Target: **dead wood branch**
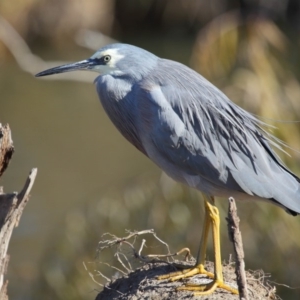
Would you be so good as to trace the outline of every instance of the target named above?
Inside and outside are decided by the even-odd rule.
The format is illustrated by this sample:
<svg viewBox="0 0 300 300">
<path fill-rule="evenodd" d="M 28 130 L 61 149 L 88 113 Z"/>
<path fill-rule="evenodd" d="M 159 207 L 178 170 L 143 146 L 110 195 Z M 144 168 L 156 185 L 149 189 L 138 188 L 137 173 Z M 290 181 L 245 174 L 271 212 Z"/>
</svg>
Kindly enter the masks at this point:
<svg viewBox="0 0 300 300">
<path fill-rule="evenodd" d="M 4 276 L 5 276 L 9 258 L 7 251 L 11 236 L 14 228 L 18 226 L 20 218 L 27 203 L 29 199 L 29 194 L 31 190 L 37 174 L 37 169 L 32 169 L 21 192 L 20 193 L 0 194 L 0 240 L 1 244 L 0 249 L 0 300 L 9 299 L 6 293 L 7 281 L 4 284 Z"/>
<path fill-rule="evenodd" d="M 11 136 L 11 132 L 8 124 L 4 125 L 0 124 L 0 178 L 6 169 L 12 156 L 14 152 L 14 148 L 13 143 Z"/>
<path fill-rule="evenodd" d="M 32 169 L 27 179 L 23 188 L 20 193 L 14 192 L 15 193 L 4 194 L 2 187 L 0 193 L 0 300 L 8 300 L 7 289 L 8 281 L 4 280 L 7 270 L 9 259 L 7 252 L 8 247 L 13 230 L 19 223 L 20 218 L 29 199 L 29 195 L 35 180 L 37 172 L 37 169 Z M 11 138 L 11 132 L 8 125 L 2 126 L 0 123 L 0 177 L 7 167 L 14 151 L 13 142 Z"/>
<path fill-rule="evenodd" d="M 237 215 L 237 210 L 235 200 L 231 197 L 229 199 L 228 218 L 227 216 L 228 227 L 229 239 L 233 242 L 236 264 L 236 273 L 239 293 L 240 299 L 249 300 L 248 296 L 247 283 L 245 268 L 244 255 L 242 239 L 241 233 L 239 229 L 239 219 Z"/>
</svg>

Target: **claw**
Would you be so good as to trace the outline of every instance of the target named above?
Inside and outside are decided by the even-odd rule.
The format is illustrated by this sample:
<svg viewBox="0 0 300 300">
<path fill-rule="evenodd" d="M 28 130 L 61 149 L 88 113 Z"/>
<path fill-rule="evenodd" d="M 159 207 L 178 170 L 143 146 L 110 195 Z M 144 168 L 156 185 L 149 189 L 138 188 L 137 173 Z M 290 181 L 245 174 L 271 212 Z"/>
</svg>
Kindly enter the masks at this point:
<svg viewBox="0 0 300 300">
<path fill-rule="evenodd" d="M 162 275 L 157 277 L 158 280 L 163 280 L 168 279 L 171 281 L 176 281 L 182 279 L 183 279 L 194 276 L 194 275 L 201 274 L 205 275 L 211 278 L 214 278 L 214 274 L 205 270 L 203 264 L 199 264 L 199 265 L 195 267 L 182 270 L 183 271 L 173 272 L 168 274 Z"/>
<path fill-rule="evenodd" d="M 188 291 L 193 291 L 195 296 L 202 295 L 208 295 L 212 293 L 217 289 L 215 288 L 220 288 L 225 290 L 233 294 L 239 295 L 238 290 L 226 284 L 222 281 L 217 280 L 213 280 L 211 283 L 203 285 L 200 285 L 188 284 L 185 286 L 184 286 L 177 288 L 177 290 Z"/>
<path fill-rule="evenodd" d="M 204 268 L 203 264 L 199 264 L 198 266 L 180 271 L 171 273 L 169 274 L 163 275 L 156 277 L 160 280 L 168 279 L 171 281 L 176 281 L 188 278 L 197 275 L 205 275 L 213 280 L 211 283 L 202 285 L 191 284 L 187 284 L 184 286 L 177 288 L 177 290 L 186 291 L 192 291 L 196 295 L 206 295 L 210 294 L 214 292 L 216 288 L 221 288 L 225 290 L 234 294 L 238 294 L 237 290 L 224 283 L 223 281 L 214 279 L 215 277 L 213 273 L 209 272 Z"/>
</svg>

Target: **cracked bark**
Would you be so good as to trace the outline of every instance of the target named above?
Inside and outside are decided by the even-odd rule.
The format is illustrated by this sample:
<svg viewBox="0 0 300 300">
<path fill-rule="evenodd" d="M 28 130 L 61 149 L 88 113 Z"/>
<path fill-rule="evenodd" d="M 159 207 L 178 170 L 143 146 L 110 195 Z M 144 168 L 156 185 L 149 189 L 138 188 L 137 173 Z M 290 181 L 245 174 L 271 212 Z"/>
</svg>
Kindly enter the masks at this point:
<svg viewBox="0 0 300 300">
<path fill-rule="evenodd" d="M 4 194 L 2 186 L 0 189 L 0 300 L 8 300 L 7 289 L 8 282 L 5 278 L 9 261 L 9 256 L 7 253 L 8 247 L 13 230 L 18 224 L 24 209 L 29 199 L 29 195 L 35 180 L 37 172 L 37 169 L 32 169 L 25 183 L 23 188 L 19 193 L 16 192 Z M 7 168 L 14 152 L 14 148 L 9 125 L 4 125 L 0 124 L 0 177 Z"/>
</svg>

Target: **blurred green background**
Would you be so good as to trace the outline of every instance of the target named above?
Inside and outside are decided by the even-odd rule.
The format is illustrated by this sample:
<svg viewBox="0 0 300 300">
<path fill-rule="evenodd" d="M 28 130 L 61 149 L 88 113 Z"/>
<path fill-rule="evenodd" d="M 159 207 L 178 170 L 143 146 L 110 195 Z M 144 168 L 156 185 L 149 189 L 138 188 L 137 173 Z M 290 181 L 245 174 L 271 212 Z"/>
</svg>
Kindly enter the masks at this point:
<svg viewBox="0 0 300 300">
<path fill-rule="evenodd" d="M 286 149 L 290 156 L 280 154 L 285 163 L 296 173 L 300 175 L 300 86 L 299 81 L 300 71 L 300 5 L 298 0 L 230 1 L 219 0 L 207 1 L 172 0 L 126 0 L 24 0 L 20 1 L 0 0 L 0 121 L 11 126 L 16 151 L 8 170 L 0 180 L 6 191 L 20 190 L 30 169 L 35 166 L 39 170 L 29 203 L 18 227 L 13 234 L 9 249 L 11 256 L 8 272 L 10 299 L 94 299 L 101 287 L 93 281 L 83 266 L 83 261 L 92 273 L 98 269 L 109 277 L 115 272 L 96 261 L 115 263 L 112 252 L 104 252 L 95 260 L 96 249 L 102 234 L 108 232 L 125 237 L 125 229 L 140 230 L 151 228 L 176 251 L 187 245 L 196 254 L 200 237 L 203 211 L 199 194 L 170 180 L 153 164 L 120 136 L 108 119 L 100 105 L 92 81 L 97 75 L 77 72 L 73 80 L 63 80 L 63 75 L 53 80 L 35 79 L 32 74 L 51 66 L 31 56 L 8 27 L 9 23 L 29 46 L 33 53 L 46 61 L 78 61 L 90 56 L 94 51 L 90 49 L 100 47 L 115 40 L 140 46 L 160 56 L 182 62 L 197 70 L 221 89 L 236 103 L 276 127 L 273 132 L 297 151 Z M 265 203 L 238 202 L 247 269 L 262 269 L 271 275 L 270 280 L 296 288 L 292 290 L 278 284 L 278 294 L 284 299 L 300 299 L 300 217 L 293 218 L 277 207 Z M 227 201 L 223 199 L 216 202 L 222 214 L 222 258 L 227 260 L 233 251 L 227 236 L 226 221 Z M 149 241 L 147 252 L 162 252 Z M 104 283 L 100 276 L 96 276 L 97 281 Z M 83 78 L 89 82 L 79 82 Z"/>
</svg>

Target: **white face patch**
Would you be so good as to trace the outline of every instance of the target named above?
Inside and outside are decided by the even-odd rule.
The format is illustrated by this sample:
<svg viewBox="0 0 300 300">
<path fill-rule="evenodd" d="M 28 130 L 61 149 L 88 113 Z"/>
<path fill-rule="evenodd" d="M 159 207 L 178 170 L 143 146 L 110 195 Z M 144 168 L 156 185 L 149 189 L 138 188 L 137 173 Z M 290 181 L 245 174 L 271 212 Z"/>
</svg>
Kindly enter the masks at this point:
<svg viewBox="0 0 300 300">
<path fill-rule="evenodd" d="M 94 59 L 101 59 L 99 58 L 106 56 L 104 55 L 108 55 L 112 58 L 111 59 L 106 65 L 103 65 L 95 66 L 94 70 L 102 75 L 108 74 L 114 72 L 120 72 L 117 68 L 116 66 L 117 62 L 123 58 L 124 58 L 124 55 L 121 55 L 118 50 L 119 49 L 109 49 L 104 51 L 95 53 L 91 58 Z"/>
</svg>

